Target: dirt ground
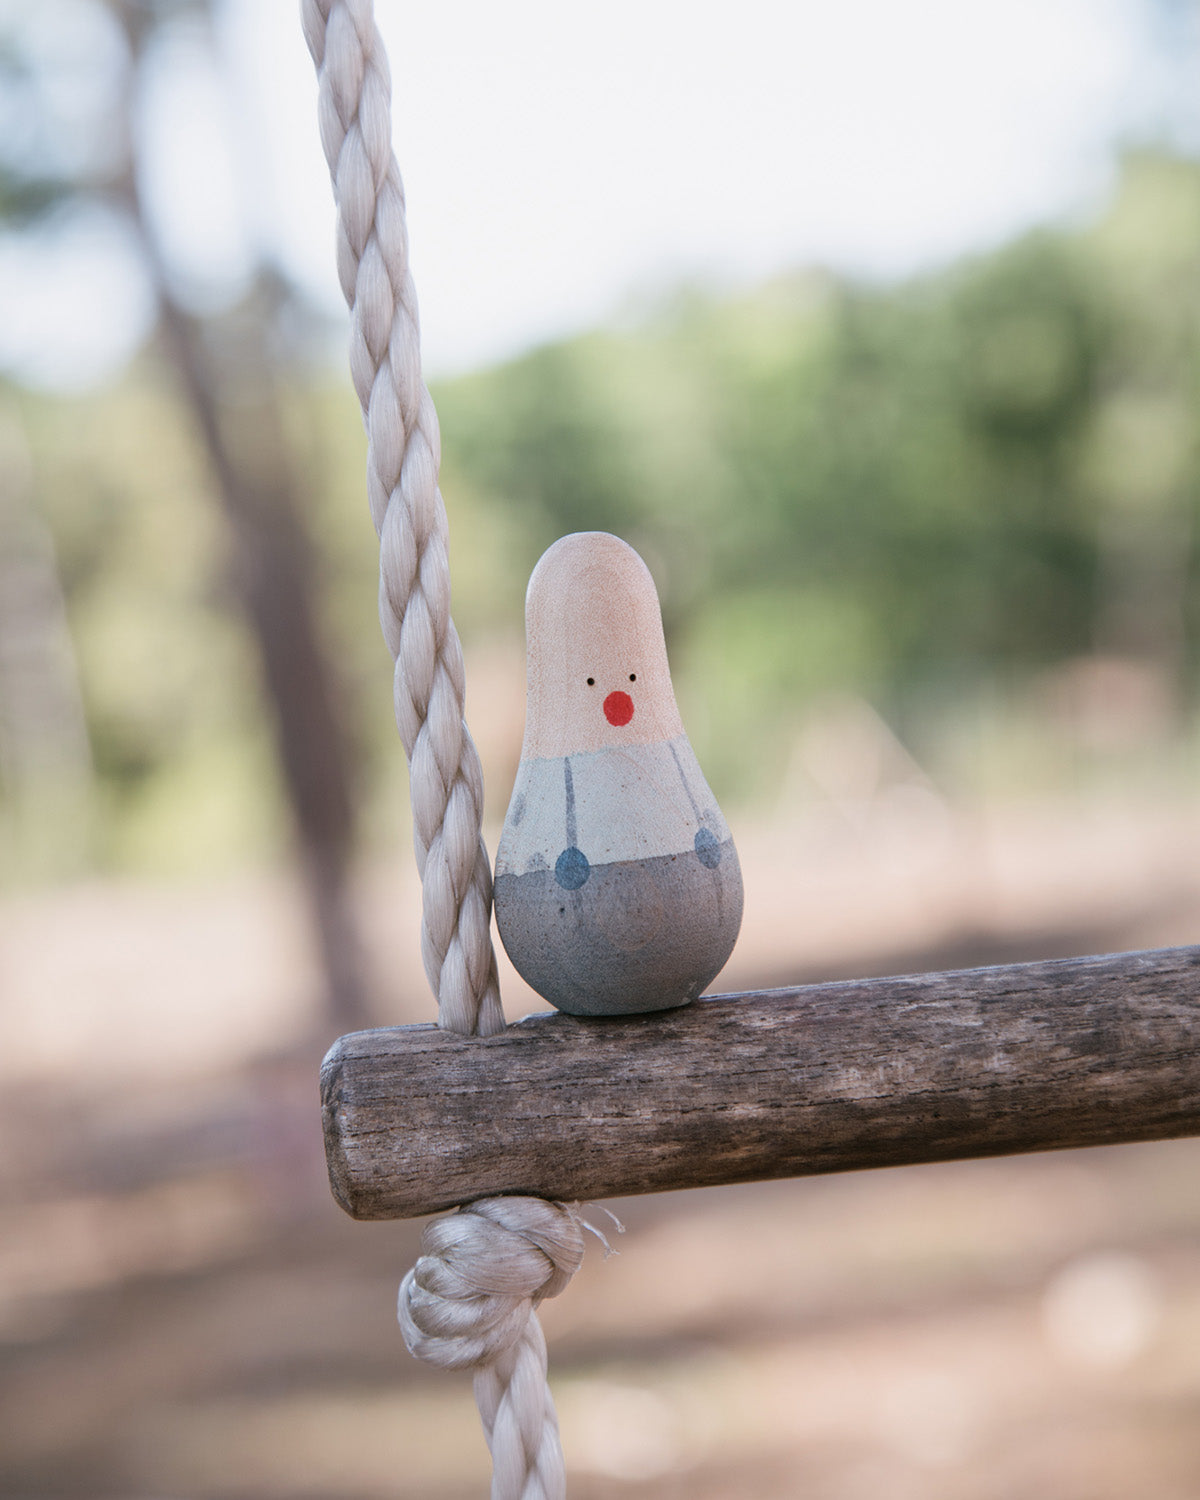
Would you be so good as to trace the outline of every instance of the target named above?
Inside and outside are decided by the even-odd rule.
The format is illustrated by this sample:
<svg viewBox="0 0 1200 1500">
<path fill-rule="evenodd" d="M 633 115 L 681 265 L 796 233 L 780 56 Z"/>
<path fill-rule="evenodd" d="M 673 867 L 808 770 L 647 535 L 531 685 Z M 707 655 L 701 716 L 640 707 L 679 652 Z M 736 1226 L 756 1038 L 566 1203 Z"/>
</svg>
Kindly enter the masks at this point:
<svg viewBox="0 0 1200 1500">
<path fill-rule="evenodd" d="M 421 1224 L 353 1224 L 334 1207 L 324 1182 L 314 1082 L 322 1048 L 315 977 L 293 886 L 265 877 L 187 889 L 93 886 L 8 900 L 0 911 L 0 1492 L 17 1500 L 283 1500 L 462 1500 L 487 1493 L 487 1461 L 466 1378 L 426 1371 L 407 1356 L 394 1321 L 395 1286 L 415 1255 Z M 608 1204 L 627 1228 L 608 1259 L 597 1242 L 574 1285 L 543 1310 L 574 1500 L 1200 1500 L 1200 1140 L 679 1193 Z M 1200 935 L 1199 807 L 1012 807 L 931 823 L 917 841 L 852 824 L 760 832 L 742 842 L 747 881 L 746 935 L 719 988 L 1187 942 Z M 407 876 L 364 874 L 359 914 L 385 1020 L 428 1018 L 416 955 L 414 890 Z M 531 1007 L 511 975 L 507 995 L 514 1014 Z"/>
</svg>

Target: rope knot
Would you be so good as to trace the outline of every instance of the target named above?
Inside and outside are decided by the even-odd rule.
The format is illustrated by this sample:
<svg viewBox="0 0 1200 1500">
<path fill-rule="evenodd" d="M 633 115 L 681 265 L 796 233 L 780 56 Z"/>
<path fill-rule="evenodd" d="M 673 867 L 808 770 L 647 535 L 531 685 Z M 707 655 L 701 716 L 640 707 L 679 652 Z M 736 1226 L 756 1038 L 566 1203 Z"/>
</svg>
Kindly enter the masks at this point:
<svg viewBox="0 0 1200 1500">
<path fill-rule="evenodd" d="M 583 1260 L 583 1236 L 578 1214 L 573 1207 L 532 1197 L 499 1197 L 480 1200 L 425 1226 L 420 1257 L 399 1288 L 398 1317 L 407 1347 L 414 1356 L 447 1369 L 461 1370 L 494 1364 L 521 1339 L 537 1304 L 564 1291 Z"/>
</svg>

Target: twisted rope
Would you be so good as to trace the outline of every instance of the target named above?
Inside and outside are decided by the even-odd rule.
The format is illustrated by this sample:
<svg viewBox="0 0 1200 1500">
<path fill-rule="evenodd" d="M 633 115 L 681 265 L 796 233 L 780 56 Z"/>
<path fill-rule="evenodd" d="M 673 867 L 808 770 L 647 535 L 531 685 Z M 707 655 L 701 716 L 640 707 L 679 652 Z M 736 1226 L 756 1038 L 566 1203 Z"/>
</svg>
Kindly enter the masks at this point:
<svg viewBox="0 0 1200 1500">
<path fill-rule="evenodd" d="M 535 1307 L 565 1289 L 583 1259 L 582 1226 L 573 1208 L 533 1198 L 483 1199 L 425 1227 L 421 1257 L 400 1286 L 398 1313 L 406 1344 L 415 1355 L 448 1369 L 475 1368 L 474 1389 L 493 1463 L 492 1500 L 565 1500 L 565 1476 L 556 1416 L 546 1381 L 546 1346 Z"/>
<path fill-rule="evenodd" d="M 483 787 L 480 761 L 463 719 L 465 679 L 461 646 L 451 619 L 446 514 L 438 483 L 440 436 L 436 414 L 420 370 L 418 304 L 409 268 L 404 189 L 391 147 L 390 76 L 371 0 L 301 0 L 304 33 L 318 73 L 320 131 L 338 210 L 336 265 L 351 315 L 350 364 L 368 435 L 368 497 L 381 548 L 379 608 L 383 633 L 394 658 L 394 714 L 409 763 L 414 846 L 423 888 L 422 957 L 445 1030 L 493 1035 L 505 1028 L 490 930 L 492 872 L 481 834 Z"/>
<path fill-rule="evenodd" d="M 461 647 L 450 616 L 447 520 L 438 482 L 440 439 L 436 414 L 420 370 L 418 306 L 409 267 L 403 186 L 391 147 L 390 78 L 371 0 L 301 0 L 304 33 L 318 73 L 320 130 L 338 212 L 337 264 L 351 316 L 351 368 L 368 436 L 368 495 L 380 543 L 380 619 L 394 662 L 395 719 L 409 760 L 415 852 L 423 886 L 422 955 L 444 1029 L 490 1036 L 504 1029 L 490 925 L 492 871 L 482 839 L 482 770 L 463 717 L 465 679 Z M 564 1467 L 536 1304 L 564 1289 L 583 1259 L 580 1225 L 572 1209 L 537 1198 L 485 1199 L 425 1228 L 422 1256 L 402 1284 L 397 1312 L 410 1352 L 447 1369 L 475 1368 L 475 1393 L 493 1462 L 492 1500 L 565 1500 Z"/>
</svg>

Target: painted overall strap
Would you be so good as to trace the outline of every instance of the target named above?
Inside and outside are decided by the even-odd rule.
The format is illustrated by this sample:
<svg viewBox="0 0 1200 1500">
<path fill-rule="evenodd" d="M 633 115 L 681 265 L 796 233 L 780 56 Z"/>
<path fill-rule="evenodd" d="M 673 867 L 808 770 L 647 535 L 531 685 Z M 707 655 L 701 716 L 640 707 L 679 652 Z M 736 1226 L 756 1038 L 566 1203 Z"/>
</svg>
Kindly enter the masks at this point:
<svg viewBox="0 0 1200 1500">
<path fill-rule="evenodd" d="M 464 670 L 460 644 L 451 619 L 446 515 L 438 484 L 440 442 L 436 414 L 421 374 L 417 304 L 409 268 L 403 185 L 391 147 L 390 74 L 370 0 L 301 0 L 304 33 L 318 73 L 320 130 L 337 206 L 337 263 L 351 318 L 351 369 L 367 427 L 369 500 L 380 543 L 380 613 L 384 636 L 395 660 L 395 717 L 409 762 L 415 850 L 423 885 L 422 955 L 444 1029 L 491 1036 L 504 1028 L 490 927 L 491 873 L 480 831 L 483 798 L 480 762 L 463 720 Z M 492 1500 L 561 1500 L 566 1486 L 555 1414 L 546 1384 L 546 1350 L 534 1307 L 566 1286 L 583 1256 L 580 1222 L 572 1209 L 538 1199 L 506 1198 L 481 1201 L 426 1228 L 421 1259 L 400 1288 L 400 1321 L 411 1351 L 444 1367 L 476 1369 L 475 1390 L 493 1460 Z"/>
</svg>

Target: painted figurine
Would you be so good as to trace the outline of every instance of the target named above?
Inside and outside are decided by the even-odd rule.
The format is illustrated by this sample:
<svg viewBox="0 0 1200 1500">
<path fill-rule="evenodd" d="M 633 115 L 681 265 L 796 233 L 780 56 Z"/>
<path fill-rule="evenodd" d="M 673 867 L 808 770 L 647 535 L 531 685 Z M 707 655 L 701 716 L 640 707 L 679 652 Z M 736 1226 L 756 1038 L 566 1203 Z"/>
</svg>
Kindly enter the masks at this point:
<svg viewBox="0 0 1200 1500">
<path fill-rule="evenodd" d="M 740 868 L 731 835 L 685 735 L 671 685 L 657 592 L 647 566 L 629 545 L 606 532 L 565 536 L 547 550 L 532 573 L 527 595 L 527 712 L 521 760 L 497 855 L 494 905 L 500 934 L 513 965 L 536 991 L 564 1012 L 590 1016 L 621 1015 L 680 1006 L 696 998 L 726 962 L 737 936 L 744 904 Z"/>
</svg>

